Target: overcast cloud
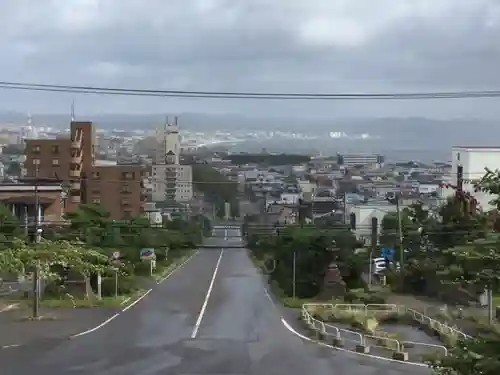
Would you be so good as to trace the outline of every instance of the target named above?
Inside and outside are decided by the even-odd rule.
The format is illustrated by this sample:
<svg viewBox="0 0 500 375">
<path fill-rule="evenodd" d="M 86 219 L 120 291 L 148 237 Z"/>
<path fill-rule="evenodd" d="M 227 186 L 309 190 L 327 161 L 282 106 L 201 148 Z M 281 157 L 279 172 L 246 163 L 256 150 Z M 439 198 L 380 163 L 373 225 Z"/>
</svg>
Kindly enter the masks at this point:
<svg viewBox="0 0 500 375">
<path fill-rule="evenodd" d="M 2 0 L 0 15 L 0 80 L 46 83 L 195 90 L 314 92 L 370 92 L 481 89 L 500 89 L 500 0 L 176 0 Z M 484 116 L 493 117 L 500 114 L 500 100 L 404 103 L 400 102 L 271 103 L 232 101 L 92 97 L 77 96 L 77 107 L 86 112 L 205 112 L 257 112 L 277 114 L 360 115 Z M 65 95 L 0 91 L 0 110 L 61 112 L 67 109 L 72 98 Z"/>
</svg>

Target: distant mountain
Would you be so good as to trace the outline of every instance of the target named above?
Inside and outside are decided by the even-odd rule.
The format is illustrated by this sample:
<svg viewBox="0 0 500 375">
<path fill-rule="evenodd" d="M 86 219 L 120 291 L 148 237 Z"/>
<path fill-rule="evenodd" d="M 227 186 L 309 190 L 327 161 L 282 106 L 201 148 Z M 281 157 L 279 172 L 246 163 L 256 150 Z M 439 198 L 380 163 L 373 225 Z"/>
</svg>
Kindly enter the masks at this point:
<svg viewBox="0 0 500 375">
<path fill-rule="evenodd" d="M 209 131 L 218 130 L 251 132 L 256 131 L 284 131 L 316 136 L 317 141 L 283 141 L 283 139 L 276 139 L 264 142 L 258 141 L 237 145 L 241 148 L 255 148 L 259 150 L 265 147 L 270 151 L 277 149 L 316 150 L 332 154 L 336 152 L 380 152 L 384 154 L 395 151 L 401 151 L 407 154 L 421 155 L 438 152 L 444 155 L 450 155 L 452 145 L 491 146 L 499 146 L 500 127 L 492 121 L 469 119 L 438 120 L 421 117 L 395 118 L 321 118 L 270 117 L 230 114 L 178 113 L 180 128 L 195 131 Z M 78 119 L 94 121 L 99 128 L 128 130 L 137 129 L 152 129 L 165 123 L 165 114 L 138 115 L 116 114 L 106 114 L 104 115 L 77 115 Z M 69 114 L 33 114 L 33 123 L 43 125 L 66 129 L 70 121 Z M 379 136 L 381 139 L 360 140 L 330 139 L 328 132 L 344 132 L 350 134 L 368 133 L 373 136 Z M 0 122 L 13 122 L 21 125 L 25 123 L 28 115 L 14 112 L 0 113 Z"/>
</svg>

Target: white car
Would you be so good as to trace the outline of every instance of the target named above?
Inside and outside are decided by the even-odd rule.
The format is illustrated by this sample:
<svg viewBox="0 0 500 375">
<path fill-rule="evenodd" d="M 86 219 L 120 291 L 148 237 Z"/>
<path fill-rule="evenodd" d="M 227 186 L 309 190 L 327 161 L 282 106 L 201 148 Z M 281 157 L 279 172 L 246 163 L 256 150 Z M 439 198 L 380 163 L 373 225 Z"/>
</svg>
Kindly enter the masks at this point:
<svg viewBox="0 0 500 375">
<path fill-rule="evenodd" d="M 379 257 L 371 259 L 373 263 L 372 266 L 372 270 L 373 274 L 379 274 L 383 272 L 386 268 L 386 262 L 385 258 Z M 397 269 L 399 269 L 400 268 L 399 261 L 396 265 Z"/>
</svg>

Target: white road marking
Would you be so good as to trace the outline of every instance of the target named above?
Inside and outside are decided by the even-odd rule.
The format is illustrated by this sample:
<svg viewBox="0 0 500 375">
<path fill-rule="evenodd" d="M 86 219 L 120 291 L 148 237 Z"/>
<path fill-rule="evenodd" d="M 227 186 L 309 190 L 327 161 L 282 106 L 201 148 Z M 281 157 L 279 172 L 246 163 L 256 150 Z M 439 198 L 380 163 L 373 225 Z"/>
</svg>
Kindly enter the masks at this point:
<svg viewBox="0 0 500 375">
<path fill-rule="evenodd" d="M 375 359 L 380 360 L 391 362 L 395 362 L 410 365 L 422 367 L 428 367 L 427 364 L 411 362 L 401 361 L 390 358 L 378 356 L 370 354 L 359 353 L 348 349 L 336 347 L 325 343 L 320 341 L 314 340 L 298 332 L 281 316 L 280 318 L 281 322 L 286 329 L 303 340 L 314 343 L 321 346 L 330 348 L 339 351 L 346 352 Z M 264 292 L 266 296 L 271 303 L 274 309 L 278 309 L 278 307 L 274 301 L 271 295 L 268 291 L 266 287 L 264 287 Z"/>
<path fill-rule="evenodd" d="M 221 251 L 217 262 L 215 267 L 209 287 L 203 304 L 199 314 L 192 333 L 191 337 L 192 339 L 196 338 L 196 337 L 206 309 L 214 284 L 220 263 L 223 255 L 224 249 L 221 249 Z"/>
<path fill-rule="evenodd" d="M 181 264 L 177 267 L 172 270 L 172 271 L 159 281 L 158 280 L 157 284 L 160 284 L 171 276 L 177 271 L 181 269 L 195 256 L 199 253 L 199 250 L 198 250 L 194 253 L 187 259 Z"/>
<path fill-rule="evenodd" d="M 423 367 L 428 367 L 428 365 L 423 363 L 417 363 L 413 362 L 401 361 L 390 358 L 378 356 L 370 354 L 360 353 L 350 350 L 333 346 L 320 341 L 317 341 L 303 335 L 298 332 L 281 316 L 281 321 L 285 328 L 297 336 L 302 339 L 316 344 L 320 346 L 327 347 L 339 351 L 346 352 L 366 357 L 378 360 L 381 360 L 389 362 L 395 362 L 408 365 Z"/>
<path fill-rule="evenodd" d="M 134 301 L 122 309 L 121 312 L 125 312 L 126 311 L 137 304 L 138 303 L 148 295 L 153 289 L 152 288 L 148 290 L 138 298 Z"/>
<path fill-rule="evenodd" d="M 145 298 L 152 290 L 151 288 L 128 305 L 123 308 L 122 310 L 116 313 L 95 327 L 79 333 L 73 335 L 69 337 L 71 339 L 79 337 L 96 331 L 103 327 L 112 321 L 116 318 L 122 313 L 128 310 L 137 304 Z M 157 283 L 160 284 L 171 276 L 178 270 L 184 267 L 195 255 L 199 253 L 199 250 L 198 250 L 182 263 Z"/>
<path fill-rule="evenodd" d="M 70 339 L 79 337 L 93 332 L 96 331 L 104 326 L 113 320 L 121 314 L 119 313 L 115 313 L 115 314 L 97 326 L 93 328 L 87 330 L 74 335 L 70 336 Z"/>
<path fill-rule="evenodd" d="M 225 229 L 224 234 L 224 240 L 227 240 L 228 235 L 228 231 L 229 230 Z"/>
</svg>

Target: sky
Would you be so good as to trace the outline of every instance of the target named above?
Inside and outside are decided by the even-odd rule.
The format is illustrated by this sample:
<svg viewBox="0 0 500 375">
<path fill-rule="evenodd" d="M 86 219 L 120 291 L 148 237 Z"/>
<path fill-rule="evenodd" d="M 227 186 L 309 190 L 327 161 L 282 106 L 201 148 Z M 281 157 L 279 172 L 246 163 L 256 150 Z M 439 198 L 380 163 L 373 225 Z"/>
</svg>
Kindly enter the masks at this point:
<svg viewBox="0 0 500 375">
<path fill-rule="evenodd" d="M 0 81 L 138 88 L 220 91 L 299 92 L 317 93 L 408 92 L 500 89 L 500 0 L 154 0 L 2 0 L 0 43 Z M 221 100 L 112 97 L 67 94 L 33 93 L 0 90 L 0 111 L 59 113 L 68 112 L 71 101 L 75 100 L 77 111 L 88 113 L 179 113 L 183 112 L 236 113 L 283 116 L 351 117 L 416 116 L 440 118 L 473 117 L 497 118 L 500 114 L 499 99 L 428 101 L 325 101 L 289 102 L 246 100 Z"/>
</svg>

